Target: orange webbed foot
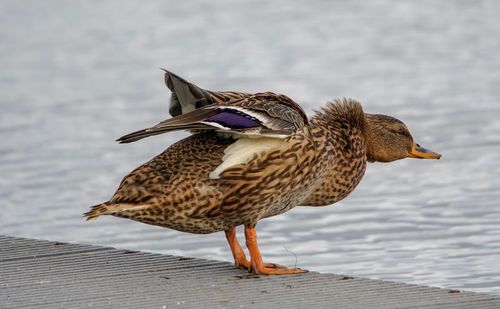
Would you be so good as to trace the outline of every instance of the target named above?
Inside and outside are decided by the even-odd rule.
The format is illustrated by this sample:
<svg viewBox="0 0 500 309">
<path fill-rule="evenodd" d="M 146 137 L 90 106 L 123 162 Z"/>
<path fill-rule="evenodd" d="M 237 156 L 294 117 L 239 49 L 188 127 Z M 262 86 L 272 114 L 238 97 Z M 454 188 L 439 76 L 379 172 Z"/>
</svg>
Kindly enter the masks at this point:
<svg viewBox="0 0 500 309">
<path fill-rule="evenodd" d="M 245 227 L 245 234 L 247 246 L 249 250 L 251 258 L 250 265 L 251 271 L 257 274 L 266 275 L 278 275 L 295 274 L 299 274 L 308 272 L 309 271 L 298 268 L 287 268 L 281 265 L 272 263 L 264 263 L 257 244 L 255 228 Z"/>
<path fill-rule="evenodd" d="M 235 267 L 248 270 L 249 271 L 251 271 L 251 262 L 246 259 L 246 257 L 242 258 L 244 259 L 235 259 Z M 265 268 L 274 269 L 287 269 L 287 267 L 283 265 L 275 263 L 263 263 L 263 265 Z"/>
<path fill-rule="evenodd" d="M 298 274 L 307 273 L 308 271 L 303 269 L 297 268 L 288 268 L 284 269 L 278 268 L 271 268 L 263 266 L 264 267 L 258 268 L 256 266 L 255 270 L 252 266 L 252 271 L 256 273 L 256 274 L 265 275 L 281 275 L 294 274 Z"/>
<path fill-rule="evenodd" d="M 249 229 L 248 233 L 245 227 L 245 235 L 247 238 L 247 246 L 250 242 L 249 250 L 252 258 L 254 259 L 251 261 L 247 260 L 244 252 L 236 237 L 236 231 L 234 227 L 225 231 L 226 237 L 233 255 L 235 267 L 247 270 L 256 274 L 269 275 L 298 274 L 307 272 L 307 270 L 296 268 L 288 269 L 286 266 L 275 263 L 266 263 L 262 262 L 262 258 L 256 243 L 255 229 Z M 255 246 L 251 244 L 255 242 Z"/>
</svg>

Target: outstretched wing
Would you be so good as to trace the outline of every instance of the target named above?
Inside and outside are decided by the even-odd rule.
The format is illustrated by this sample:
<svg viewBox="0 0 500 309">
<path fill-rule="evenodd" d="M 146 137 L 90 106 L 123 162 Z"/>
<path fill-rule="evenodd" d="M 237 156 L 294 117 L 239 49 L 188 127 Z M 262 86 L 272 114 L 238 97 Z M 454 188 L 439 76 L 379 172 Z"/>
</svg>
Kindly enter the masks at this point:
<svg viewBox="0 0 500 309">
<path fill-rule="evenodd" d="M 251 96 L 252 95 L 244 92 L 220 91 L 210 91 L 203 89 L 181 77 L 165 69 L 161 69 L 165 72 L 165 84 L 172 92 L 169 105 L 169 112 L 171 116 L 175 117 L 212 104 L 219 105 L 224 105 L 226 102 Z"/>
<path fill-rule="evenodd" d="M 233 133 L 244 135 L 264 136 L 282 138 L 286 137 L 294 133 L 301 128 L 307 123 L 307 119 L 302 109 L 294 102 L 286 96 L 269 93 L 251 95 L 250 97 L 233 101 L 226 105 L 210 105 L 202 107 L 192 111 L 161 122 L 155 126 L 128 134 L 118 139 L 119 143 L 129 143 L 147 137 L 177 130 L 214 130 L 220 132 Z"/>
</svg>

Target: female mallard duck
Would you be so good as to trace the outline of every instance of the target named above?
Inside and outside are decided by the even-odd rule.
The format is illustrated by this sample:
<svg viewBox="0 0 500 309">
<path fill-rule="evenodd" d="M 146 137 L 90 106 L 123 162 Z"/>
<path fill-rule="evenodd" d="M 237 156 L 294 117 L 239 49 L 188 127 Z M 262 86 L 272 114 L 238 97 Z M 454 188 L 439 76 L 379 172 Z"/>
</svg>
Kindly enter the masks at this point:
<svg viewBox="0 0 500 309">
<path fill-rule="evenodd" d="M 201 105 L 189 112 L 181 111 L 178 116 L 161 122 L 155 126 L 123 136 L 118 141 L 125 143 L 154 135 L 176 130 L 190 130 L 196 133 L 176 143 L 159 155 L 136 169 L 123 179 L 117 191 L 109 201 L 95 206 L 85 214 L 88 221 L 102 215 L 111 215 L 192 233 L 207 233 L 225 231 L 236 265 L 260 274 L 295 274 L 305 272 L 299 268 L 286 269 L 271 263 L 264 263 L 257 244 L 255 226 L 259 220 L 283 213 L 298 205 L 320 206 L 335 203 L 352 192 L 363 176 L 367 161 L 388 162 L 409 157 L 418 158 L 439 159 L 440 155 L 416 145 L 407 128 L 400 120 L 384 115 L 364 114 L 360 103 L 352 100 L 337 100 L 319 111 L 309 120 L 300 106 L 286 96 L 269 93 L 246 94 L 227 103 Z M 249 262 L 236 237 L 235 228 L 244 224 L 246 242 L 250 255 Z"/>
</svg>

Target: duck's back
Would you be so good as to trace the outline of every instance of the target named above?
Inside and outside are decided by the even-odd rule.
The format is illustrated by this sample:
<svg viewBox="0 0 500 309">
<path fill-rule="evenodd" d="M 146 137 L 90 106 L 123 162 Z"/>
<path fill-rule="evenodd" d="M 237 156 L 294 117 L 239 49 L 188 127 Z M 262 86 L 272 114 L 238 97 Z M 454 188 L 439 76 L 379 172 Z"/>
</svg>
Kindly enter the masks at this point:
<svg viewBox="0 0 500 309">
<path fill-rule="evenodd" d="M 143 208 L 135 207 L 128 210 L 112 213 L 115 216 L 192 233 L 208 233 L 224 229 L 224 223 L 216 219 L 204 220 L 205 214 L 216 208 L 223 197 L 223 190 L 218 182 L 210 179 L 209 174 L 213 169 L 221 163 L 224 150 L 227 146 L 234 142 L 231 138 L 224 138 L 212 133 L 205 133 L 191 136 L 174 144 L 162 153 L 136 169 L 124 178 L 110 202 L 114 204 L 148 205 Z"/>
</svg>

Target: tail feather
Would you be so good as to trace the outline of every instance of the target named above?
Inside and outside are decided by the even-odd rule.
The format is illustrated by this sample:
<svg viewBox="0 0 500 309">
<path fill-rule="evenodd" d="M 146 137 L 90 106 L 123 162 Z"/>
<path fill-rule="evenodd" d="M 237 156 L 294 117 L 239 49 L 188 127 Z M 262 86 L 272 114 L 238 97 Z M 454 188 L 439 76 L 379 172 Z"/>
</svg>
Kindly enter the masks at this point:
<svg viewBox="0 0 500 309">
<path fill-rule="evenodd" d="M 150 207 L 150 204 L 142 204 L 120 203 L 112 203 L 108 201 L 104 203 L 96 205 L 91 207 L 91 210 L 83 214 L 87 221 L 95 219 L 102 215 L 111 215 L 116 214 L 120 212 L 127 211 L 131 211 L 138 210 L 144 208 Z"/>
<path fill-rule="evenodd" d="M 86 221 L 96 219 L 101 215 L 107 214 L 108 206 L 110 206 L 110 203 L 108 202 L 104 202 L 106 203 L 99 204 L 91 207 L 91 210 L 83 214 L 84 217 L 86 217 Z"/>
</svg>

